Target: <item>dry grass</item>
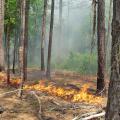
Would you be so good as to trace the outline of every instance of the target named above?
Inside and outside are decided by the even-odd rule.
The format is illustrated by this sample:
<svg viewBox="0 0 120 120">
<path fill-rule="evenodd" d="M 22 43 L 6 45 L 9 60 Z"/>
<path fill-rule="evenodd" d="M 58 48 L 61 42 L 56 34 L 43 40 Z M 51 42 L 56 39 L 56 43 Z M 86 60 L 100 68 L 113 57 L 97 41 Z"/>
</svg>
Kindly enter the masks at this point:
<svg viewBox="0 0 120 120">
<path fill-rule="evenodd" d="M 106 98 L 103 100 L 105 100 L 101 106 L 96 106 L 92 104 L 78 103 L 74 104 L 68 101 L 64 101 L 64 100 L 60 98 L 54 97 L 45 93 L 43 93 L 37 92 L 42 103 L 42 114 L 43 120 L 72 120 L 75 116 L 89 112 L 93 112 L 99 110 L 97 109 L 101 109 L 106 106 Z M 0 105 L 4 107 L 7 110 L 3 113 L 2 120 L 38 120 L 38 116 L 39 106 L 37 99 L 32 95 L 27 92 L 25 92 L 22 102 L 17 96 L 17 94 L 12 94 L 5 96 L 0 97 Z M 45 80 L 47 81 L 45 82 L 54 82 L 54 84 L 61 86 L 65 85 L 66 84 L 71 84 L 76 85 L 79 89 L 83 84 L 90 83 L 92 88 L 93 89 L 95 90 L 96 82 L 96 77 L 94 76 L 82 76 L 76 73 L 68 72 L 61 72 L 57 71 L 59 72 L 54 72 L 52 75 L 52 81 Z M 4 88 L 0 88 L 0 94 L 5 92 L 8 91 L 13 90 L 13 88 L 7 88 L 7 89 L 3 87 Z M 33 71 L 32 74 L 32 80 L 34 77 L 34 80 L 39 80 L 35 73 L 37 73 L 37 76 L 39 71 Z M 31 70 L 30 73 L 31 75 Z"/>
</svg>

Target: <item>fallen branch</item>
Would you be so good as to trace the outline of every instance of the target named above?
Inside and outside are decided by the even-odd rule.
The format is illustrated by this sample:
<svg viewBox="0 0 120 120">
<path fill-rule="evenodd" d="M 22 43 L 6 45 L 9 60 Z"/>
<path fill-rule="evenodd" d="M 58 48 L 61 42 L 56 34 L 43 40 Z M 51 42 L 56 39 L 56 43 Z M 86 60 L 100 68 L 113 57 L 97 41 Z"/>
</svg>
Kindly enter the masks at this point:
<svg viewBox="0 0 120 120">
<path fill-rule="evenodd" d="M 84 109 L 92 109 L 97 107 L 92 105 L 86 104 L 82 104 L 84 103 L 80 104 L 73 104 L 71 105 L 71 109 L 75 110 L 76 109 L 81 109 L 79 108 Z"/>
<path fill-rule="evenodd" d="M 105 116 L 105 112 L 103 111 L 104 112 L 93 115 L 87 117 L 80 120 L 89 120 L 95 118 L 101 117 Z"/>
<path fill-rule="evenodd" d="M 39 120 L 43 120 L 42 116 L 42 112 L 41 103 L 39 96 L 33 91 L 30 93 L 33 94 L 36 98 L 38 100 L 39 106 L 39 115 L 38 113 Z"/>
<path fill-rule="evenodd" d="M 52 103 L 60 107 L 62 107 L 62 105 L 56 101 L 55 100 L 51 100 Z"/>
<path fill-rule="evenodd" d="M 91 119 L 105 116 L 105 111 L 103 111 L 100 113 L 96 112 L 98 113 L 95 112 L 89 113 L 81 116 L 78 116 L 71 120 L 91 120 Z M 86 115 L 88 115 L 89 114 L 89 116 L 86 117 Z"/>
<path fill-rule="evenodd" d="M 63 108 L 64 109 L 69 109 L 73 110 L 80 109 L 91 109 L 96 108 L 96 106 L 84 103 L 64 103 L 60 101 L 58 101 L 54 99 L 50 99 L 50 102 L 58 106 Z"/>
<path fill-rule="evenodd" d="M 8 94 L 17 92 L 21 89 L 17 89 L 12 91 L 11 91 L 0 94 L 1 97 Z M 23 89 L 22 88 L 22 90 L 23 90 Z"/>
</svg>

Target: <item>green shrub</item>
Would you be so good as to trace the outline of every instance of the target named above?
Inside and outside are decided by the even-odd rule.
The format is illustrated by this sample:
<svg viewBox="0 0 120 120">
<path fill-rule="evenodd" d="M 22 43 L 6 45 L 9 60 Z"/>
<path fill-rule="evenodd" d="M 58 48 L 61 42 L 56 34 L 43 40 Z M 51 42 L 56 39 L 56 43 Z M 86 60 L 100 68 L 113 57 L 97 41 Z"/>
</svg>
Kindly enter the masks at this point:
<svg viewBox="0 0 120 120">
<path fill-rule="evenodd" d="M 71 52 L 69 56 L 66 58 L 60 61 L 59 63 L 55 62 L 51 65 L 56 69 L 62 69 L 67 70 L 74 71 L 78 72 L 82 74 L 96 74 L 97 68 L 97 58 L 96 54 L 80 53 L 73 53 Z"/>
</svg>

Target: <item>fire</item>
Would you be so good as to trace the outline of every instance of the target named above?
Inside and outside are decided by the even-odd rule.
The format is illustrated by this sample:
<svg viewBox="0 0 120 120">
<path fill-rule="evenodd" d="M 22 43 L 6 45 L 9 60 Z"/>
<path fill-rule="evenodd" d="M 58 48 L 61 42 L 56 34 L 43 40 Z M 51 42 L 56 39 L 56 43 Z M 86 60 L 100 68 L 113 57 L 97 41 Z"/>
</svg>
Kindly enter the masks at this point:
<svg viewBox="0 0 120 120">
<path fill-rule="evenodd" d="M 18 86 L 20 84 L 21 80 L 19 77 L 15 77 L 17 78 L 11 78 L 10 80 L 10 84 L 16 86 Z M 0 72 L 0 82 L 1 84 L 6 82 L 7 78 L 7 77 L 6 73 L 2 72 Z"/>
<path fill-rule="evenodd" d="M 85 84 L 79 92 L 73 96 L 73 102 L 77 102 L 81 101 L 85 102 L 83 101 L 90 103 L 101 103 L 102 102 L 102 98 L 101 97 L 97 97 L 94 95 L 90 94 L 89 95 L 87 91 L 89 87 L 89 85 Z"/>
<path fill-rule="evenodd" d="M 103 98 L 101 97 L 97 97 L 94 95 L 88 93 L 87 91 L 89 87 L 90 86 L 86 84 L 84 85 L 83 85 L 82 89 L 78 91 L 73 89 L 70 89 L 70 90 L 60 87 L 58 87 L 51 85 L 46 86 L 46 85 L 42 83 L 42 85 L 40 82 L 39 84 L 28 86 L 30 85 L 25 85 L 24 88 L 26 90 L 35 90 L 44 92 L 52 95 L 55 96 L 62 98 L 66 100 L 68 100 L 74 102 L 83 102 L 97 104 L 101 104 L 103 100 Z"/>
<path fill-rule="evenodd" d="M 7 78 L 5 73 L 4 72 L 0 72 L 0 81 L 1 83 L 5 81 Z"/>
<path fill-rule="evenodd" d="M 57 86 L 51 84 L 47 85 L 46 86 L 45 81 L 40 81 L 39 83 L 34 85 L 32 84 L 33 85 L 29 85 L 25 84 L 23 89 L 26 90 L 34 90 L 44 92 L 54 96 L 59 97 L 65 100 L 68 100 L 72 102 L 83 102 L 97 104 L 102 104 L 103 100 L 103 98 L 102 97 L 98 97 L 89 93 L 88 92 L 88 88 L 91 86 L 88 84 L 86 84 L 82 86 L 81 90 L 78 91 L 74 89 L 66 89 L 61 87 L 57 87 Z M 18 87 L 21 81 L 21 79 L 19 78 L 15 78 L 10 80 L 11 81 L 11 85 L 13 85 Z M 0 73 L 0 83 L 5 82 L 6 80 L 6 74 L 4 73 Z"/>
<path fill-rule="evenodd" d="M 21 79 L 19 78 L 15 78 L 11 80 L 10 79 L 11 84 L 15 86 L 16 85 L 17 86 L 21 83 Z"/>
</svg>

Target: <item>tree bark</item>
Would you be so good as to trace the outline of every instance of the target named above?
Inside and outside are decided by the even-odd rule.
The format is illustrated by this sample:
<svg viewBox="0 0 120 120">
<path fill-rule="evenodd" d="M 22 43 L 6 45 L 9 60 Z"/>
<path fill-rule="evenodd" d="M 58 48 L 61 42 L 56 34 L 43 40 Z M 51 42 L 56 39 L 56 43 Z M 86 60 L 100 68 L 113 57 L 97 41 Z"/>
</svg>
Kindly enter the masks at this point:
<svg viewBox="0 0 120 120">
<path fill-rule="evenodd" d="M 14 75 L 15 73 L 15 69 L 16 63 L 17 51 L 17 47 L 18 35 L 17 30 L 15 28 L 15 32 L 14 35 L 15 33 L 14 44 L 13 57 L 13 66 L 12 71 Z"/>
<path fill-rule="evenodd" d="M 69 21 L 70 17 L 70 0 L 68 0 L 68 4 L 67 2 L 68 6 L 68 18 L 67 19 L 68 23 L 67 26 L 68 24 L 67 30 L 67 34 L 68 38 L 67 36 L 68 40 L 68 43 L 69 51 L 71 47 L 70 34 L 70 29 L 69 31 L 70 27 L 70 19 Z"/>
<path fill-rule="evenodd" d="M 92 25 L 93 23 L 92 30 L 92 35 L 91 48 L 91 53 L 92 53 L 95 46 L 95 42 L 96 28 L 96 21 L 97 11 L 96 7 L 97 9 L 97 4 L 96 0 L 92 0 L 92 5 L 93 9 L 92 13 L 93 11 L 93 21 Z"/>
<path fill-rule="evenodd" d="M 46 75 L 49 79 L 51 77 L 50 74 L 50 69 L 51 65 L 50 67 L 51 63 L 51 54 L 52 44 L 53 32 L 54 18 L 54 2 L 56 1 L 52 0 L 51 11 L 51 16 L 50 27 L 49 38 L 48 51 L 47 65 L 47 68 Z"/>
<path fill-rule="evenodd" d="M 0 71 L 3 71 L 4 69 L 4 63 L 5 65 L 4 60 L 4 54 L 3 41 L 4 25 L 4 0 L 1 0 L 0 3 Z"/>
<path fill-rule="evenodd" d="M 19 59 L 19 47 L 20 43 L 19 45 L 20 37 L 20 23 L 21 19 L 20 10 L 20 2 L 21 4 L 20 0 L 17 0 L 17 4 L 18 12 L 16 14 L 16 21 L 17 19 L 16 23 L 17 21 L 15 31 L 14 35 L 15 33 L 14 44 L 13 57 L 13 67 L 12 65 L 13 69 L 12 67 L 13 74 L 15 74 L 15 67 L 18 67 L 17 69 L 19 69 L 19 62 L 18 63 Z M 16 63 L 17 63 L 17 64 L 16 65 Z"/>
<path fill-rule="evenodd" d="M 106 115 L 105 119 L 108 120 L 120 120 L 120 0 L 113 0 L 113 12 L 112 29 L 112 42 L 111 59 L 111 74 L 109 88 L 108 95 L 108 99 L 107 106 Z"/>
<path fill-rule="evenodd" d="M 21 15 L 21 26 L 20 41 L 19 56 L 20 71 L 21 79 L 20 89 L 19 93 L 19 97 L 21 98 L 23 93 L 22 88 L 23 90 L 24 80 L 24 67 L 23 69 L 24 65 L 22 64 L 24 64 L 23 60 L 24 61 L 23 55 L 24 57 L 24 47 L 25 33 L 25 12 L 26 0 L 22 0 L 20 4 L 21 6 L 20 10 L 21 8 L 21 13 L 20 11 Z"/>
<path fill-rule="evenodd" d="M 106 55 L 106 70 L 105 70 L 107 73 L 107 69 L 109 64 L 107 63 L 109 63 L 111 48 L 111 28 L 112 14 L 112 4 L 113 0 L 110 0 L 109 11 L 109 16 L 108 20 L 107 29 L 108 31 L 107 32 L 105 45 Z"/>
<path fill-rule="evenodd" d="M 62 49 L 62 44 L 61 46 L 62 40 L 62 15 L 63 9 L 62 11 L 63 4 L 63 0 L 59 0 L 59 41 L 60 45 L 59 43 L 59 48 Z M 59 55 L 61 51 L 62 50 L 59 50 Z"/>
<path fill-rule="evenodd" d="M 28 30 L 29 16 L 29 10 L 30 0 L 26 0 L 26 4 L 25 13 L 25 34 L 24 47 L 24 65 L 23 63 L 24 67 L 23 65 L 24 71 L 24 81 L 27 80 L 27 60 L 28 46 Z"/>
<path fill-rule="evenodd" d="M 10 84 L 10 26 L 8 24 L 7 29 L 7 47 L 6 45 L 7 49 L 7 84 Z"/>
<path fill-rule="evenodd" d="M 98 44 L 98 66 L 97 81 L 97 92 L 103 91 L 104 88 L 105 90 L 105 79 L 104 81 L 105 77 L 105 0 L 98 0 L 98 11 L 97 28 Z"/>
<path fill-rule="evenodd" d="M 19 95 L 21 98 L 23 93 L 22 91 L 24 83 L 24 82 L 27 78 L 27 48 L 28 34 L 28 18 L 29 4 L 29 0 L 22 0 L 21 3 L 21 34 L 20 41 L 19 56 L 20 68 L 21 78 L 21 82 Z"/>
<path fill-rule="evenodd" d="M 45 71 L 45 67 L 44 58 L 44 43 L 45 39 L 46 27 L 46 19 L 47 5 L 47 0 L 44 0 L 44 9 L 42 21 L 42 33 L 41 46 L 41 70 L 44 71 Z"/>
<path fill-rule="evenodd" d="M 4 40 L 4 47 L 5 45 L 4 52 L 4 59 L 6 64 L 7 62 L 7 25 L 5 25 L 4 28 L 4 37 L 5 35 Z"/>
</svg>

